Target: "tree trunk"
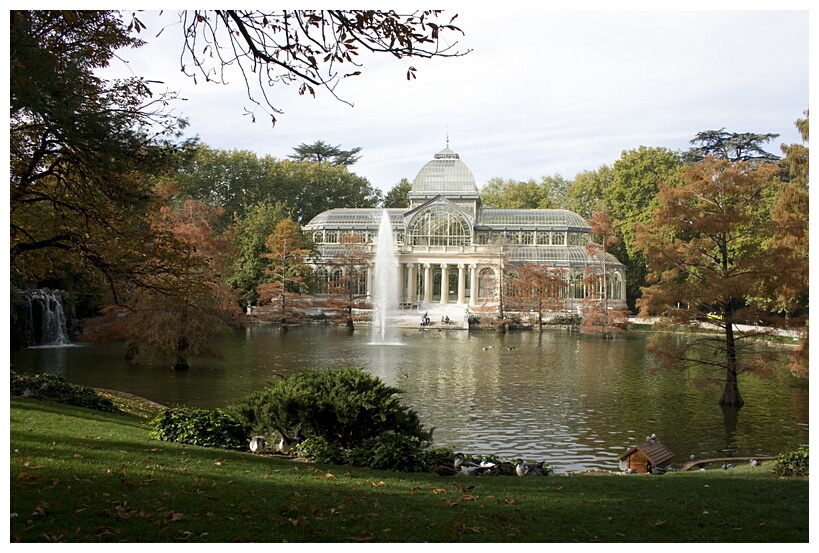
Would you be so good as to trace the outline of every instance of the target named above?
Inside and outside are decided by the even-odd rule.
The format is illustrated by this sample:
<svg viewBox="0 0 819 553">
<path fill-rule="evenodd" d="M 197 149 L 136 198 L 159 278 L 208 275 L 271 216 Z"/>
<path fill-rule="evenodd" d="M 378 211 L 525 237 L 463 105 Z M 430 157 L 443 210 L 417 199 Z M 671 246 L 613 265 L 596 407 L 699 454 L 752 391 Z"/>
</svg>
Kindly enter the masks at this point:
<svg viewBox="0 0 819 553">
<path fill-rule="evenodd" d="M 725 384 L 723 394 L 719 405 L 739 407 L 744 404 L 739 392 L 738 383 L 736 348 L 732 319 L 727 319 L 725 331 L 727 351 L 726 376 Z"/>
</svg>

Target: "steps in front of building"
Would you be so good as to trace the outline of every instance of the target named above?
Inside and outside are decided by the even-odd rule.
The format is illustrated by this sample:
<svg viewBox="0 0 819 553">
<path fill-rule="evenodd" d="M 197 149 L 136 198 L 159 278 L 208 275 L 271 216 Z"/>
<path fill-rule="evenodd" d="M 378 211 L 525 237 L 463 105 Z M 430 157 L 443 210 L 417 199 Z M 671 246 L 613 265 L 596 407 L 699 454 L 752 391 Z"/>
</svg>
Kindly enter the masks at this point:
<svg viewBox="0 0 819 553">
<path fill-rule="evenodd" d="M 421 303 L 410 309 L 403 310 L 398 312 L 394 319 L 396 326 L 420 328 L 421 317 L 426 313 L 430 320 L 431 326 L 437 328 L 449 328 L 456 329 L 468 327 L 467 318 L 467 304 L 444 304 L 433 302 L 431 303 Z M 449 317 L 450 324 L 441 323 L 441 319 Z"/>
</svg>

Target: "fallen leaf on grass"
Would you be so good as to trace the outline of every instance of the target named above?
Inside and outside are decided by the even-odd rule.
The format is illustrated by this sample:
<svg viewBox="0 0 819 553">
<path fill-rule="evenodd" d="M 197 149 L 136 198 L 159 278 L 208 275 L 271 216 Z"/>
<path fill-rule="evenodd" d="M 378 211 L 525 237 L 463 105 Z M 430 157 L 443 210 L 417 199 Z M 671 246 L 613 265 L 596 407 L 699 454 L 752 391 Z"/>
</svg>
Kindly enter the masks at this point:
<svg viewBox="0 0 819 553">
<path fill-rule="evenodd" d="M 450 482 L 450 486 L 451 485 L 457 488 L 460 492 L 464 493 L 472 490 L 476 486 L 467 486 L 459 482 Z"/>
<path fill-rule="evenodd" d="M 372 482 L 372 485 L 378 487 L 385 486 L 385 483 L 382 481 L 378 481 L 380 482 Z"/>
<path fill-rule="evenodd" d="M 40 501 L 40 502 L 36 507 L 34 511 L 31 516 L 44 516 L 45 514 L 45 509 L 49 506 L 47 502 L 43 501 Z"/>
<path fill-rule="evenodd" d="M 506 504 L 513 505 L 519 504 L 518 503 L 518 501 L 516 499 L 508 498 L 503 500 Z"/>
<path fill-rule="evenodd" d="M 357 536 L 349 538 L 355 541 L 370 541 L 376 538 L 375 537 L 375 536 L 371 534 L 366 534 L 368 535 Z"/>
<path fill-rule="evenodd" d="M 440 494 L 447 493 L 447 490 L 442 488 L 437 488 L 431 490 L 433 494 Z"/>
</svg>

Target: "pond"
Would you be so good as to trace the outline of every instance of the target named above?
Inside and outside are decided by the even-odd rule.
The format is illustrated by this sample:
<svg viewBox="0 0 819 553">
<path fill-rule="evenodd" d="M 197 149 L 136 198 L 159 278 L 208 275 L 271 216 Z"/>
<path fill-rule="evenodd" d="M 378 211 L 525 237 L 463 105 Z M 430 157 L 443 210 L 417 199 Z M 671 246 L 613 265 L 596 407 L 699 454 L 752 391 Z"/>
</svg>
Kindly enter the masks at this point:
<svg viewBox="0 0 819 553">
<path fill-rule="evenodd" d="M 674 453 L 673 465 L 683 464 L 691 454 L 706 457 L 771 455 L 809 443 L 808 385 L 793 378 L 784 368 L 775 377 L 740 376 L 740 391 L 746 403 L 742 409 L 723 412 L 719 405 L 721 386 L 702 386 L 693 374 L 652 370 L 652 358 L 645 350 L 647 334 L 632 333 L 607 340 L 560 331 L 499 333 L 486 331 L 399 329 L 395 345 L 374 344 L 368 328 L 349 335 L 341 327 L 301 325 L 282 335 L 272 326 L 257 325 L 225 338 L 223 360 L 199 360 L 187 371 L 133 365 L 124 360 L 121 345 L 31 348 L 10 355 L 17 372 L 56 372 L 72 382 L 127 392 L 167 405 L 221 408 L 283 376 L 314 368 L 360 367 L 403 391 L 402 401 L 417 411 L 425 426 L 434 428 L 435 446 L 448 445 L 465 452 L 545 462 L 559 472 L 618 468 L 616 457 L 652 433 Z"/>
</svg>

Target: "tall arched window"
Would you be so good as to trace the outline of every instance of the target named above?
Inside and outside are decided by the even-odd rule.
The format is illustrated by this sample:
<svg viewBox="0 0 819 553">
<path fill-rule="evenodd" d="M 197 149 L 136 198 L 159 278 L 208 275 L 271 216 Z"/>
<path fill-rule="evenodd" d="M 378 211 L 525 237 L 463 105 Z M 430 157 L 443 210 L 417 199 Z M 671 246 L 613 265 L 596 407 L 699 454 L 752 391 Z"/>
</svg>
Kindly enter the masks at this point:
<svg viewBox="0 0 819 553">
<path fill-rule="evenodd" d="M 490 301 L 496 299 L 496 275 L 494 269 L 490 268 L 483 268 L 478 275 L 478 299 L 484 301 Z"/>
<path fill-rule="evenodd" d="M 412 245 L 423 246 L 466 246 L 471 244 L 471 226 L 464 216 L 446 206 L 433 206 L 422 211 L 415 216 L 410 223 L 407 232 L 407 242 Z"/>
<path fill-rule="evenodd" d="M 609 278 L 610 288 L 609 298 L 613 300 L 622 300 L 623 296 L 622 292 L 623 290 L 623 281 L 622 276 L 619 271 L 615 271 L 611 273 Z"/>
</svg>

